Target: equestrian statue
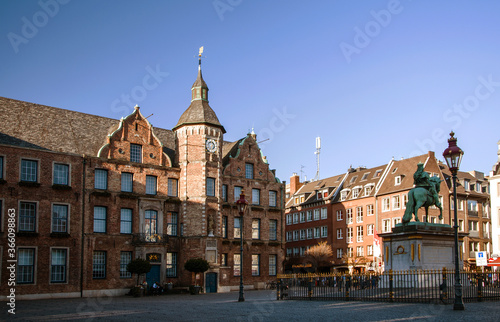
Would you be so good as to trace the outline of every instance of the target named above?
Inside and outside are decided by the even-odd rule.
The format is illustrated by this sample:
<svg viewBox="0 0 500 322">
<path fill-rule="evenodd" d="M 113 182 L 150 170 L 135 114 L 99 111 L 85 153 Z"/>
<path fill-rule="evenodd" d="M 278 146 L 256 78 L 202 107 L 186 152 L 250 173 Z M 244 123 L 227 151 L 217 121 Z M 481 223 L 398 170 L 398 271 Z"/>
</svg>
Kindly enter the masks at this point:
<svg viewBox="0 0 500 322">
<path fill-rule="evenodd" d="M 424 163 L 418 163 L 417 170 L 414 174 L 414 183 L 415 187 L 408 192 L 408 201 L 406 205 L 406 209 L 402 221 L 404 225 L 410 222 L 413 214 L 415 221 L 419 221 L 417 213 L 419 208 L 424 207 L 425 209 L 425 214 L 424 221 L 428 223 L 428 207 L 434 205 L 439 208 L 440 212 L 439 219 L 442 220 L 442 206 L 439 200 L 440 183 L 443 182 L 437 176 L 430 177 L 428 173 L 424 171 Z"/>
</svg>

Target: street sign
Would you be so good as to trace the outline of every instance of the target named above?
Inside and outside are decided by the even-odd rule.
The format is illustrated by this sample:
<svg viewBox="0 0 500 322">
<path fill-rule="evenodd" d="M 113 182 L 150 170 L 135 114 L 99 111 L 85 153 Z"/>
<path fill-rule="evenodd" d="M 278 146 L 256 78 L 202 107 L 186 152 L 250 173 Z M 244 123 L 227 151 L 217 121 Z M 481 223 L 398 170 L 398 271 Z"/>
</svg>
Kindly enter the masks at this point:
<svg viewBox="0 0 500 322">
<path fill-rule="evenodd" d="M 485 251 L 475 252 L 476 258 L 476 266 L 487 266 L 488 262 L 487 260 L 488 260 L 487 256 Z"/>
</svg>

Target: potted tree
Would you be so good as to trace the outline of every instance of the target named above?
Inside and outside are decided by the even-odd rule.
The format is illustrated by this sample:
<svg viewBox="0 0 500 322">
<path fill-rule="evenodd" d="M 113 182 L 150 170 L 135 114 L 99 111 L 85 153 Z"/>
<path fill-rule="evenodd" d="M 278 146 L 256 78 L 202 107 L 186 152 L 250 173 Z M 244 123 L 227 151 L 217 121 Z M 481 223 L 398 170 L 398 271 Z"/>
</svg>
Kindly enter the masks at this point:
<svg viewBox="0 0 500 322">
<path fill-rule="evenodd" d="M 141 289 L 142 289 L 141 285 L 139 283 L 139 276 L 148 273 L 151 269 L 151 265 L 149 261 L 145 259 L 137 258 L 133 260 L 128 264 L 127 265 L 127 271 L 133 274 L 137 274 L 137 280 L 136 284 L 137 285 L 132 288 L 131 293 L 133 296 L 137 297 L 142 295 Z M 144 290 L 144 292 L 146 291 L 148 290 Z"/>
<path fill-rule="evenodd" d="M 192 281 L 194 278 L 195 282 L 195 284 L 190 286 L 190 292 L 193 296 L 194 295 L 199 293 L 201 286 L 197 285 L 195 275 L 199 273 L 203 273 L 208 270 L 210 266 L 208 262 L 204 259 L 200 258 L 193 258 L 186 261 L 186 262 L 183 268 L 192 273 Z"/>
</svg>

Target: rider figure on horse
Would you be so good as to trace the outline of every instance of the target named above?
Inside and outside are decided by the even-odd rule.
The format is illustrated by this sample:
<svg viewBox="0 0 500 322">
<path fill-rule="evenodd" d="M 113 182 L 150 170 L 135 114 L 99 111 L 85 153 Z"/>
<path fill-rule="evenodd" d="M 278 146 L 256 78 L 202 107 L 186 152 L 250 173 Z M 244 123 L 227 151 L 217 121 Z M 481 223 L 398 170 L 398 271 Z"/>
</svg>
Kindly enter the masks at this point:
<svg viewBox="0 0 500 322">
<path fill-rule="evenodd" d="M 430 177 L 428 173 L 424 171 L 424 164 L 422 163 L 418 163 L 417 165 L 417 169 L 413 176 L 414 178 L 414 183 L 416 187 L 422 187 L 428 190 L 429 193 L 432 197 L 433 198 L 436 205 L 440 205 L 439 197 L 434 184 L 430 182 Z"/>
</svg>

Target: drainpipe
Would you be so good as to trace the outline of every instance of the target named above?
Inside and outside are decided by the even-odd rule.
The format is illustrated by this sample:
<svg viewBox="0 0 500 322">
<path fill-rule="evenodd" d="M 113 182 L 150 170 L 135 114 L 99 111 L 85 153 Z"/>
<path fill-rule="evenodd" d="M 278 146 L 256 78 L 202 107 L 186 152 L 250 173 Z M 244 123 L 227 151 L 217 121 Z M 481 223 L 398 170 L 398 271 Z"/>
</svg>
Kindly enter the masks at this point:
<svg viewBox="0 0 500 322">
<path fill-rule="evenodd" d="M 81 261 L 80 266 L 81 264 L 80 275 L 80 295 L 83 299 L 83 287 L 84 259 L 84 236 L 85 228 L 84 230 L 85 220 L 85 203 L 86 197 L 85 193 L 86 181 L 86 162 L 85 155 L 83 155 L 83 163 L 82 161 L 83 166 L 82 187 L 82 205 L 81 220 L 82 224 L 81 231 Z"/>
</svg>

